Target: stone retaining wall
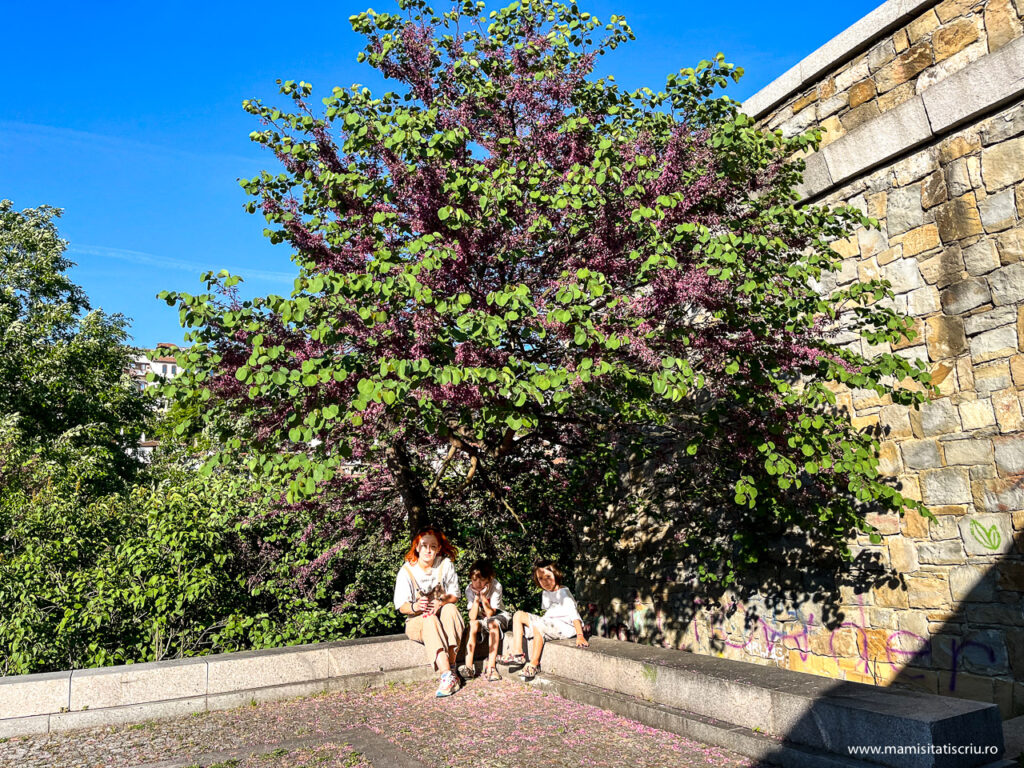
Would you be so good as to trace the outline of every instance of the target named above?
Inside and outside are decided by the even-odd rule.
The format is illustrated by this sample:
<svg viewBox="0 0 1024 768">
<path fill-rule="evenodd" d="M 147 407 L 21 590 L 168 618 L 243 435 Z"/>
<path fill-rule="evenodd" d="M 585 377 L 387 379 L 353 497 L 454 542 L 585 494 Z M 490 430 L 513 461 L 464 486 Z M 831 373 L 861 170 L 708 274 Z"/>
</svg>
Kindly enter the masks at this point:
<svg viewBox="0 0 1024 768">
<path fill-rule="evenodd" d="M 390 682 L 420 679 L 434 674 L 424 662 L 423 647 L 401 635 L 120 666 L 6 677 L 0 677 L 0 738 L 186 716 L 196 712 L 237 707 L 250 703 L 306 695 L 326 690 L 370 687 Z"/>
<path fill-rule="evenodd" d="M 938 516 L 932 524 L 916 514 L 869 519 L 884 534 L 880 546 L 858 540 L 854 551 L 874 555 L 900 579 L 860 591 L 842 587 L 836 607 L 807 602 L 783 606 L 756 593 L 712 613 L 679 580 L 652 585 L 635 562 L 605 580 L 625 585 L 614 597 L 583 585 L 582 596 L 595 601 L 589 622 L 600 633 L 882 686 L 894 683 L 998 704 L 1005 718 L 1024 712 L 1024 409 L 1024 44 L 1019 0 L 954 0 L 921 4 L 891 0 L 850 30 L 867 30 L 869 38 L 843 33 L 744 105 L 764 125 L 791 134 L 817 126 L 827 129 L 823 149 L 809 157 L 803 194 L 815 202 L 851 204 L 880 221 L 880 229 L 862 229 L 834 246 L 844 258 L 842 270 L 825 282 L 824 290 L 879 276 L 892 282 L 898 309 L 915 317 L 916 338 L 891 350 L 928 363 L 941 393 L 918 412 L 894 404 L 870 391 L 836 391 L 855 426 L 884 430 L 882 470 L 900 480 L 905 496 L 923 500 Z M 850 333 L 845 342 L 859 349 L 865 342 Z"/>
</svg>

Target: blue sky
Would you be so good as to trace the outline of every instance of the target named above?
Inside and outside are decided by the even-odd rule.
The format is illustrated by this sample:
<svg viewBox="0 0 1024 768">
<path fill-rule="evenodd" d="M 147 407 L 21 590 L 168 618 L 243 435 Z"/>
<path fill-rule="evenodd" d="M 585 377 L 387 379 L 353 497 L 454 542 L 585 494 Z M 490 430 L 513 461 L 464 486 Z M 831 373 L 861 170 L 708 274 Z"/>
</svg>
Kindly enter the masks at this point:
<svg viewBox="0 0 1024 768">
<path fill-rule="evenodd" d="M 162 289 L 201 292 L 201 271 L 226 268 L 244 277 L 247 295 L 289 292 L 295 272 L 287 246 L 272 246 L 262 237 L 263 219 L 242 212 L 246 197 L 236 181 L 265 168 L 275 170 L 274 159 L 249 142 L 248 133 L 259 126 L 240 108 L 243 98 L 275 99 L 277 78 L 310 81 L 321 96 L 356 82 L 384 90 L 373 70 L 354 61 L 362 40 L 351 31 L 347 17 L 368 7 L 368 1 L 290 4 L 261 2 L 74 3 L 57 1 L 46 4 L 9 3 L 4 10 L 6 33 L 0 59 L 6 82 L 0 105 L 0 198 L 10 198 L 18 209 L 47 204 L 65 209 L 60 228 L 76 264 L 72 277 L 86 289 L 94 306 L 131 317 L 134 342 L 142 347 L 183 338 L 176 312 L 154 297 Z M 745 67 L 746 77 L 728 93 L 741 102 L 878 4 L 862 0 L 831 4 L 734 2 L 730 4 L 621 0 L 580 0 L 580 6 L 606 21 L 612 14 L 626 15 L 638 39 L 601 61 L 602 73 L 612 73 L 623 87 L 659 87 L 667 74 L 723 51 L 728 60 Z M 377 11 L 392 10 L 391 2 L 377 2 Z"/>
</svg>

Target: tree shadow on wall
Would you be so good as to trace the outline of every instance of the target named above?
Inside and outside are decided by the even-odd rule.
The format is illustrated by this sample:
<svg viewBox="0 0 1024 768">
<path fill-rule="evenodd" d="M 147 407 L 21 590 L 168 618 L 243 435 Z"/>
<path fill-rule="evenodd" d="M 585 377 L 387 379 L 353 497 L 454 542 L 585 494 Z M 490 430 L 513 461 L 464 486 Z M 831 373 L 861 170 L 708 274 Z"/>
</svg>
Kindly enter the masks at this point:
<svg viewBox="0 0 1024 768">
<path fill-rule="evenodd" d="M 729 468 L 737 463 L 726 443 L 696 458 L 687 455 L 684 444 L 667 434 L 647 434 L 641 449 L 635 440 L 629 450 L 620 450 L 618 474 L 621 479 L 612 497 L 605 500 L 604 514 L 589 516 L 579 542 L 586 558 L 578 570 L 578 592 L 591 632 L 601 636 L 728 656 L 751 650 L 777 661 L 816 626 L 836 630 L 852 620 L 838 606 L 852 603 L 851 596 L 879 587 L 892 590 L 902 587 L 902 578 L 884 567 L 881 546 L 853 546 L 851 559 L 843 552 L 842 539 L 816 516 L 823 500 L 804 487 L 778 493 L 775 504 L 788 510 L 785 519 L 735 503 Z M 872 523 L 899 527 L 898 518 L 876 518 Z M 711 616 L 711 626 L 701 629 L 701 617 Z M 738 550 L 754 554 L 757 562 L 749 562 Z M 871 509 L 864 506 L 860 513 L 871 518 Z"/>
</svg>

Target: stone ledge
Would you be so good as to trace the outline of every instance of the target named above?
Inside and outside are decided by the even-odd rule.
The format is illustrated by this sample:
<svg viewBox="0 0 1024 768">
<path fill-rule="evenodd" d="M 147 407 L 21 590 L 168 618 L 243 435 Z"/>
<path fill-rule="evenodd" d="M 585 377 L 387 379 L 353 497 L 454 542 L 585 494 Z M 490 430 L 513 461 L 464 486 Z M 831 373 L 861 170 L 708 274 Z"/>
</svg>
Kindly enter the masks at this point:
<svg viewBox="0 0 1024 768">
<path fill-rule="evenodd" d="M 1003 750 L 1003 735 L 998 706 L 973 701 L 828 679 L 778 668 L 593 637 L 590 650 L 580 650 L 565 642 L 554 642 L 545 647 L 542 666 L 545 672 L 648 702 L 674 708 L 682 707 L 694 714 L 836 756 L 847 757 L 847 746 L 884 746 L 888 744 L 994 744 Z M 900 768 L 937 768 L 954 765 L 963 768 L 993 764 L 989 756 L 957 756 L 957 763 L 943 762 L 940 755 L 874 755 L 875 762 Z"/>
<path fill-rule="evenodd" d="M 813 199 L 885 163 L 906 155 L 927 143 L 938 139 L 973 119 L 997 110 L 1024 95 L 1024 37 L 1016 39 L 996 52 L 982 57 L 955 74 L 931 87 L 912 99 L 862 125 L 808 157 L 804 181 L 798 191 L 805 200 Z"/>
<path fill-rule="evenodd" d="M 888 0 L 810 54 L 744 102 L 743 111 L 755 118 L 760 118 L 788 97 L 795 94 L 814 82 L 824 73 L 863 51 L 879 38 L 905 23 L 922 10 L 936 4 L 939 0 Z"/>
<path fill-rule="evenodd" d="M 156 719 L 179 717 L 193 712 L 234 707 L 254 701 L 267 701 L 311 694 L 321 691 L 363 688 L 421 679 L 431 671 L 424 664 L 422 647 L 406 639 L 404 635 L 389 636 L 108 667 L 0 678 L 0 738 Z"/>
</svg>

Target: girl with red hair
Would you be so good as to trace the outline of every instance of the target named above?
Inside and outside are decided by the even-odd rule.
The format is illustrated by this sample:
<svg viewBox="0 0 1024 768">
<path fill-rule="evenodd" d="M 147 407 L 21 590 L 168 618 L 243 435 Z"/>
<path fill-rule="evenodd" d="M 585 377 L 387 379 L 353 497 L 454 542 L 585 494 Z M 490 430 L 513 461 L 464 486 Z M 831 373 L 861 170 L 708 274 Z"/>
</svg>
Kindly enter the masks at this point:
<svg viewBox="0 0 1024 768">
<path fill-rule="evenodd" d="M 441 674 L 436 696 L 449 696 L 459 688 L 460 680 L 453 670 L 464 627 L 464 623 L 455 605 L 459 598 L 459 586 L 453 562 L 458 552 L 439 528 L 429 527 L 421 530 L 414 537 L 404 563 L 396 577 L 394 605 L 406 618 L 405 634 L 412 640 L 424 645 L 429 663 Z"/>
</svg>

